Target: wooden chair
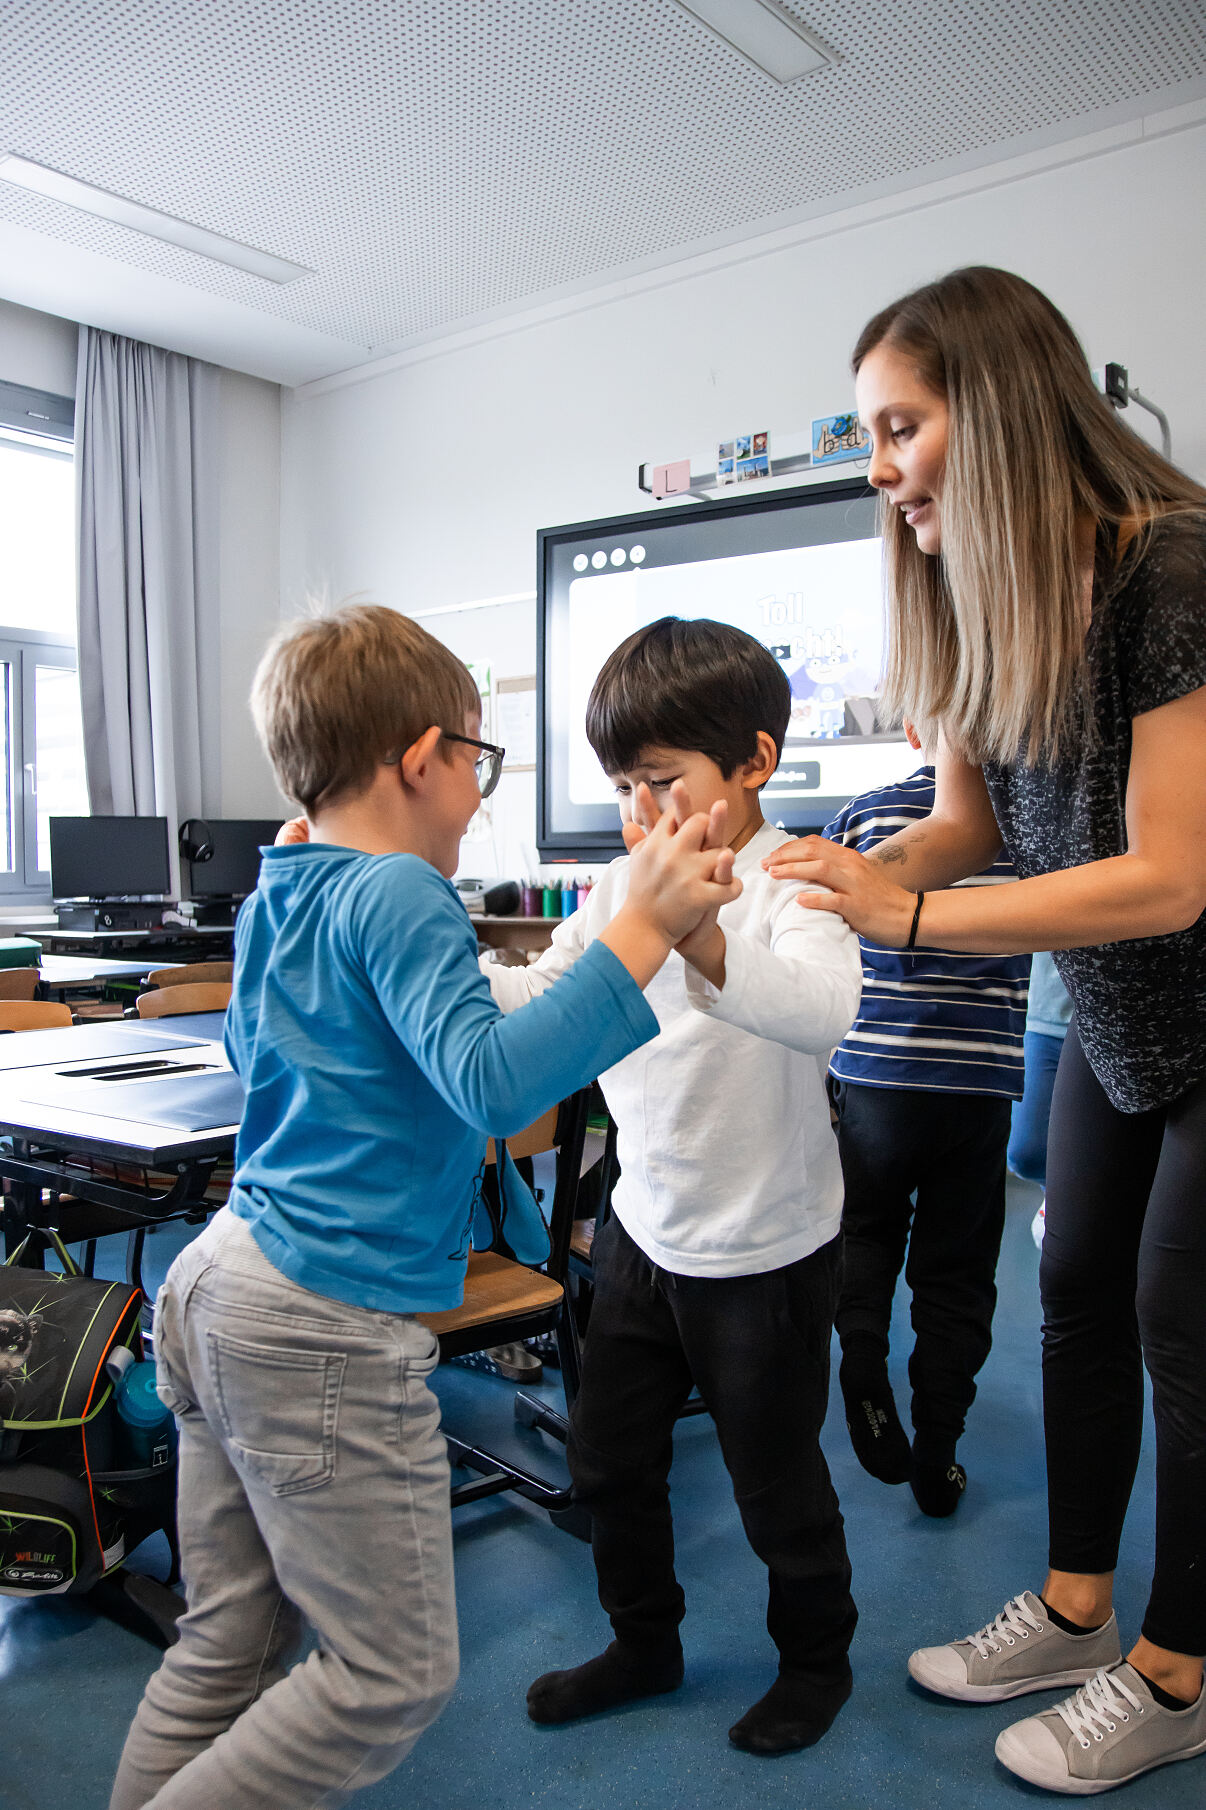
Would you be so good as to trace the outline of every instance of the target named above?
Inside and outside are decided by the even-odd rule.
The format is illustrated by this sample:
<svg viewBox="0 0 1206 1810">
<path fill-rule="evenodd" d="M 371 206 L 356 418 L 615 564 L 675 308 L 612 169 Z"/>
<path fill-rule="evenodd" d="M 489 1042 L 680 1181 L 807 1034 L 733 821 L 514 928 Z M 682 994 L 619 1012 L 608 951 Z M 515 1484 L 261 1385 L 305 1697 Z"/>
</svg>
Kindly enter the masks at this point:
<svg viewBox="0 0 1206 1810">
<path fill-rule="evenodd" d="M 39 971 L 37 967 L 0 969 L 0 1000 L 9 1001 L 18 1000 L 25 1001 L 33 999 L 39 979 Z"/>
<path fill-rule="evenodd" d="M 471 1252 L 462 1305 L 444 1312 L 420 1316 L 437 1336 L 442 1357 L 458 1356 L 552 1332 L 555 1336 L 567 1409 L 572 1405 L 580 1380 L 580 1347 L 565 1285 L 577 1192 L 591 1091 L 585 1088 L 545 1114 L 506 1144 L 513 1158 L 531 1157 L 553 1149 L 557 1152 L 556 1176 L 550 1220 L 550 1254 L 542 1270 L 536 1271 L 491 1251 Z M 547 1509 L 556 1524 L 588 1538 L 587 1518 L 572 1508 L 570 1486 L 556 1484 L 499 1455 L 466 1443 L 444 1430 L 452 1463 L 478 1473 L 472 1481 L 453 1485 L 450 1498 L 455 1506 L 511 1490 Z M 521 1409 L 518 1395 L 514 1409 L 521 1424 L 534 1426 L 542 1423 Z M 487 1164 L 496 1162 L 492 1140 L 487 1152 Z"/>
<path fill-rule="evenodd" d="M 73 1021 L 70 1006 L 55 1002 L 30 1000 L 0 1001 L 0 1029 L 14 1032 L 72 1026 Z"/>
<path fill-rule="evenodd" d="M 232 991 L 231 982 L 227 980 L 172 985 L 141 994 L 135 1002 L 139 1018 L 148 1018 L 225 1010 L 229 1003 Z"/>
<path fill-rule="evenodd" d="M 184 964 L 157 970 L 147 974 L 147 986 L 165 988 L 181 985 L 189 985 L 207 982 L 231 982 L 233 977 L 233 962 L 216 960 Z"/>
</svg>

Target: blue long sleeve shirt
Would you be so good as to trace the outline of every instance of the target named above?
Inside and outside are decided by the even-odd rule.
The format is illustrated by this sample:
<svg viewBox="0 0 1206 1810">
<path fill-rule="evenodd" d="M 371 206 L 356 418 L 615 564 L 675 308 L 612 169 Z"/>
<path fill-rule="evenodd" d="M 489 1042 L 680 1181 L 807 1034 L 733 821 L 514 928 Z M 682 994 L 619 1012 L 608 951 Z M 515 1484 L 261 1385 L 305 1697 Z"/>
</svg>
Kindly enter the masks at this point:
<svg viewBox="0 0 1206 1810">
<path fill-rule="evenodd" d="M 225 1047 L 248 1095 L 237 1144 L 232 1210 L 247 1220 L 264 1255 L 289 1278 L 317 1293 L 382 1312 L 439 1311 L 459 1304 L 488 1136 L 507 1137 L 655 1035 L 658 1022 L 630 974 L 606 946 L 597 944 L 559 983 L 517 1014 L 502 1015 L 478 966 L 475 935 L 456 890 L 430 864 L 413 855 L 371 856 L 328 844 L 266 849 L 258 888 L 240 912 Z"/>
</svg>

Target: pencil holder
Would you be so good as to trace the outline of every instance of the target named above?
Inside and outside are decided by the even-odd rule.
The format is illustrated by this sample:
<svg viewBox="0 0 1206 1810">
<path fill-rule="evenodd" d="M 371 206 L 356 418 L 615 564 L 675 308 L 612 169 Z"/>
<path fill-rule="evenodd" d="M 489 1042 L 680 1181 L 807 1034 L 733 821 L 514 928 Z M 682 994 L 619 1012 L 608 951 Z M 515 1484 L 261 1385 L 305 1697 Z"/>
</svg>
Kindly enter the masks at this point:
<svg viewBox="0 0 1206 1810">
<path fill-rule="evenodd" d="M 547 918 L 561 917 L 562 911 L 561 890 L 559 886 L 548 885 L 543 888 L 542 915 Z"/>
<path fill-rule="evenodd" d="M 527 917 L 539 917 L 543 915 L 543 896 L 541 888 L 533 886 L 526 886 L 522 888 L 521 901 L 522 914 Z"/>
</svg>

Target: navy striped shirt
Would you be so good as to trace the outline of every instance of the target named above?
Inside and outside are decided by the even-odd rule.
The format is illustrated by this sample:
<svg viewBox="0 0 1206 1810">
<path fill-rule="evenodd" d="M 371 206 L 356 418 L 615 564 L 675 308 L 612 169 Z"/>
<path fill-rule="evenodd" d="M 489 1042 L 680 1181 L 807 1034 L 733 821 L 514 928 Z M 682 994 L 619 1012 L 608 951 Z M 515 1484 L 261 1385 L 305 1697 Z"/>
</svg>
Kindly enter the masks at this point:
<svg viewBox="0 0 1206 1810">
<path fill-rule="evenodd" d="M 922 947 L 910 952 L 885 948 L 861 938 L 863 990 L 858 1017 L 831 1059 L 830 1072 L 837 1078 L 862 1085 L 1021 1098 L 1024 1076 L 1023 1051 L 1030 955 L 965 954 Z M 908 824 L 929 815 L 934 803 L 934 769 L 927 766 L 895 785 L 860 795 L 824 828 L 824 836 L 866 854 Z M 1015 873 L 1003 851 L 995 863 L 968 885 L 1012 881 Z"/>
</svg>

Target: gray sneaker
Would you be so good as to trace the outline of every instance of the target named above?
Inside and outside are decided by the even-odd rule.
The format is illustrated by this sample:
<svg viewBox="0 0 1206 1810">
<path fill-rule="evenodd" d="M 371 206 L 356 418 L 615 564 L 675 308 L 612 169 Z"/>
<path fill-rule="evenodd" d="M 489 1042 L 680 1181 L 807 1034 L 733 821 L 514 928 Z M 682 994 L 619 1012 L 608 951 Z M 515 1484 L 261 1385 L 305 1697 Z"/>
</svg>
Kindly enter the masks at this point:
<svg viewBox="0 0 1206 1810">
<path fill-rule="evenodd" d="M 1040 1598 L 1027 1590 L 1009 1602 L 995 1620 L 970 1636 L 946 1645 L 915 1650 L 907 1664 L 914 1681 L 943 1696 L 962 1701 L 992 1703 L 1034 1691 L 1085 1683 L 1101 1668 L 1116 1665 L 1122 1657 L 1115 1615 L 1093 1633 L 1072 1636 L 1052 1623 Z"/>
<path fill-rule="evenodd" d="M 1110 1670 L 1104 1669 L 1062 1704 L 1006 1728 L 998 1737 L 994 1752 L 1003 1765 L 1030 1783 L 1067 1794 L 1090 1795 L 1121 1785 L 1160 1765 L 1206 1753 L 1206 1689 L 1184 1711 L 1170 1711 L 1155 1701 L 1143 1678 L 1125 1661 Z"/>
</svg>

